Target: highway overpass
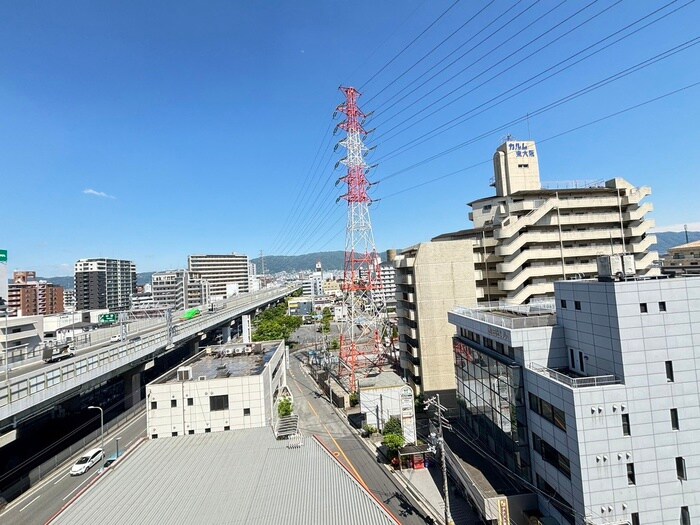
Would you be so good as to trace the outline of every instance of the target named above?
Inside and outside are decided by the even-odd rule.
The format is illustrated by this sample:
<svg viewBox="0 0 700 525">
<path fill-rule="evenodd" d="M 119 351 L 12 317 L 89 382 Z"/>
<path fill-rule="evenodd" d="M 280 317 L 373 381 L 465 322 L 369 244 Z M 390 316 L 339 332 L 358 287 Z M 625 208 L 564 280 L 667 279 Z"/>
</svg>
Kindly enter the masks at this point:
<svg viewBox="0 0 700 525">
<path fill-rule="evenodd" d="M 173 315 L 171 322 L 162 320 L 137 333 L 130 333 L 126 341 L 112 343 L 104 342 L 79 350 L 75 357 L 53 364 L 37 362 L 14 371 L 10 376 L 0 383 L 0 446 L 14 439 L 13 430 L 18 422 L 49 409 L 58 402 L 121 374 L 132 374 L 135 378 L 155 358 L 177 347 L 187 344 L 197 344 L 205 333 L 218 327 L 230 326 L 232 320 L 281 299 L 295 291 L 298 287 L 290 286 L 264 290 L 239 296 L 217 303 L 213 311 L 204 310 L 200 316 L 184 321 L 177 315 Z"/>
</svg>

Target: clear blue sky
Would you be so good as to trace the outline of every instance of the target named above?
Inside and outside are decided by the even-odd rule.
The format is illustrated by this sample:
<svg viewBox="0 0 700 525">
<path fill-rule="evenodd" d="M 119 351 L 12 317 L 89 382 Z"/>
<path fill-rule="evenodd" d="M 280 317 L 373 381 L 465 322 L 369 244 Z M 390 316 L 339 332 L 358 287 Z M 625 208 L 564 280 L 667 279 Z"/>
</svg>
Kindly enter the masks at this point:
<svg viewBox="0 0 700 525">
<path fill-rule="evenodd" d="M 659 228 L 687 223 L 700 230 L 698 171 L 694 156 L 700 142 L 700 86 L 547 142 L 548 137 L 700 80 L 700 44 L 550 111 L 498 131 L 412 170 L 396 173 L 435 154 L 487 132 L 700 35 L 700 3 L 693 3 L 559 74 L 427 141 L 390 158 L 392 152 L 450 119 L 463 114 L 669 2 L 599 0 L 577 15 L 584 1 L 534 0 L 461 1 L 400 55 L 396 55 L 450 6 L 453 1 L 377 0 L 152 2 L 123 1 L 4 2 L 0 7 L 0 192 L 4 213 L 0 246 L 9 250 L 9 269 L 36 270 L 42 276 L 69 275 L 77 258 L 105 256 L 135 260 L 139 272 L 186 266 L 189 253 L 295 254 L 343 248 L 345 206 L 334 199 L 343 191 L 332 184 L 343 172 L 332 168 L 343 152 L 330 153 L 339 136 L 329 138 L 333 110 L 342 100 L 338 85 L 363 86 L 362 108 L 378 109 L 367 126 L 377 128 L 370 141 L 378 146 L 369 161 L 380 163 L 369 179 L 382 181 L 371 189 L 378 202 L 371 207 L 377 249 L 408 246 L 448 231 L 469 227 L 467 202 L 492 194 L 490 163 L 430 182 L 451 172 L 489 160 L 505 133 L 537 140 L 543 181 L 594 180 L 622 177 L 653 189 L 654 218 Z M 474 87 L 473 91 L 423 121 L 412 120 L 390 129 L 418 112 L 420 118 Z M 533 52 L 593 15 L 610 9 L 538 53 Z M 412 66 L 483 7 L 483 12 L 400 78 Z M 606 43 L 686 3 L 680 0 Z M 464 52 L 465 56 L 421 88 L 416 86 Z M 479 42 L 527 7 L 527 11 L 478 46 Z M 393 96 L 406 85 L 405 98 L 389 109 Z M 425 107 L 453 89 L 458 91 L 425 111 Z M 524 50 L 517 49 L 552 28 Z M 462 45 L 445 63 L 439 61 Z"/>
</svg>

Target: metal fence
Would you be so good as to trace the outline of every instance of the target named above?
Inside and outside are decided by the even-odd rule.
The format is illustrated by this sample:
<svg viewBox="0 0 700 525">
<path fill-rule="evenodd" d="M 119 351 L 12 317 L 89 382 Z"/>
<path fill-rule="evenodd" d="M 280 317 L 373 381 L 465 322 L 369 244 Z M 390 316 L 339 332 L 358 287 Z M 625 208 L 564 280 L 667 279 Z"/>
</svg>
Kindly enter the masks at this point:
<svg viewBox="0 0 700 525">
<path fill-rule="evenodd" d="M 101 433 L 99 428 L 75 442 L 68 447 L 30 471 L 28 476 L 24 476 L 0 494 L 5 500 L 10 501 L 29 489 L 68 461 L 77 452 L 86 450 L 100 445 Z M 145 410 L 146 402 L 143 400 L 104 424 L 104 433 L 121 428 L 131 420 Z"/>
</svg>

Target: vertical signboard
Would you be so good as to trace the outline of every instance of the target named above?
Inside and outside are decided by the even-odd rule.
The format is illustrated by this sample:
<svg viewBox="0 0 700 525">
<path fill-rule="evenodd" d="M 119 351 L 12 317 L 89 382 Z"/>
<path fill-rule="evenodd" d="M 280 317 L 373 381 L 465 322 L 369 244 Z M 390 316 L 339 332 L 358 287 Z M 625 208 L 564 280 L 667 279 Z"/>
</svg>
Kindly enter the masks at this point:
<svg viewBox="0 0 700 525">
<path fill-rule="evenodd" d="M 501 498 L 498 502 L 498 525 L 510 525 L 510 521 L 509 512 L 508 502 L 506 498 Z"/>
<path fill-rule="evenodd" d="M 8 297 L 8 289 L 7 266 L 7 250 L 0 249 L 0 298 L 3 302 L 7 303 Z"/>
<path fill-rule="evenodd" d="M 401 420 L 402 428 L 406 444 L 412 443 L 416 443 L 416 428 L 415 411 L 414 394 L 412 388 L 405 386 L 400 389 L 400 398 Z"/>
</svg>

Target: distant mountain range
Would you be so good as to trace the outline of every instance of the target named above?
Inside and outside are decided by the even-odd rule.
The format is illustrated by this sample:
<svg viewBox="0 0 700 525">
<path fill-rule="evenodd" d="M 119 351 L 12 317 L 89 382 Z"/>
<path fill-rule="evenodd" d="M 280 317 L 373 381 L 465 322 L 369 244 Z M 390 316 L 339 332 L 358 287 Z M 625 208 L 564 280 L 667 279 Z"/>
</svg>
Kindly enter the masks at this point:
<svg viewBox="0 0 700 525">
<path fill-rule="evenodd" d="M 320 261 L 324 270 L 342 270 L 344 266 L 344 251 L 329 251 L 327 252 L 318 252 L 295 256 L 264 256 L 265 273 L 270 274 L 281 272 L 288 272 L 293 273 L 301 271 L 313 271 L 317 262 Z M 656 232 L 657 242 L 654 248 L 662 255 L 667 254 L 669 248 L 687 243 L 685 232 Z M 56 277 L 41 277 L 37 278 L 71 289 L 74 285 L 73 276 L 60 276 Z M 137 273 L 137 284 L 141 285 L 150 283 L 153 272 Z M 694 242 L 700 240 L 700 232 L 688 232 L 688 242 Z M 256 264 L 258 274 L 262 273 L 262 258 L 255 258 L 250 261 Z M 381 252 L 380 255 L 384 261 L 386 252 Z"/>
</svg>

